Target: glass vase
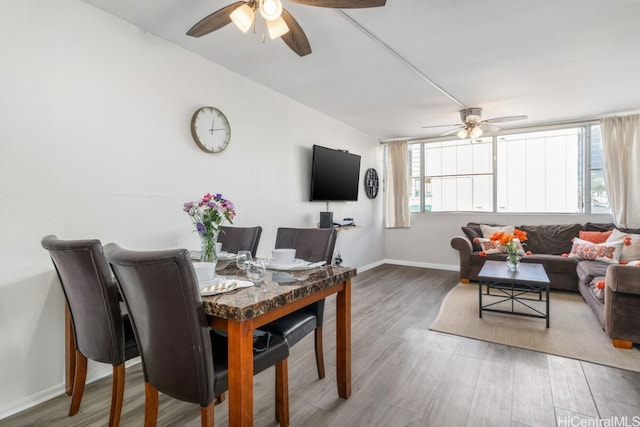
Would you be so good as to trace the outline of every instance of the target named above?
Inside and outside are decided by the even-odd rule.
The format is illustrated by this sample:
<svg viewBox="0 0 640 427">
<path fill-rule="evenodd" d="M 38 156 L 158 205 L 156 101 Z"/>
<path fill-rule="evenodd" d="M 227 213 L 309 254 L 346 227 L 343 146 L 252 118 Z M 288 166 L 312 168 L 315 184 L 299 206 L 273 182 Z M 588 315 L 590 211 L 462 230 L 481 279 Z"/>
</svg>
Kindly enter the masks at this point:
<svg viewBox="0 0 640 427">
<path fill-rule="evenodd" d="M 216 246 L 218 235 L 217 231 L 212 233 L 200 234 L 201 244 L 200 262 L 209 262 L 214 264 L 214 269 L 217 262 Z"/>
<path fill-rule="evenodd" d="M 508 268 L 511 271 L 517 271 L 520 263 L 520 256 L 517 254 L 508 254 L 506 261 Z"/>
</svg>

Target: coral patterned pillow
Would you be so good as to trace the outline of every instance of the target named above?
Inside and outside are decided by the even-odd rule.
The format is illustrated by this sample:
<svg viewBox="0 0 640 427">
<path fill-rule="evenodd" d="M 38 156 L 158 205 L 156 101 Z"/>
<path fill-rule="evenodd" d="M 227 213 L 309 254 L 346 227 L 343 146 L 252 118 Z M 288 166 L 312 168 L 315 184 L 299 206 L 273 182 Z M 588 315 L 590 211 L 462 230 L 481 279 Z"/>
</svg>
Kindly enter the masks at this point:
<svg viewBox="0 0 640 427">
<path fill-rule="evenodd" d="M 603 262 L 617 264 L 621 256 L 623 241 L 613 242 L 607 242 L 599 244 L 595 244 L 575 237 L 571 251 L 568 256 L 571 258 L 577 258 L 585 260 L 601 261 Z"/>
<path fill-rule="evenodd" d="M 492 254 L 501 253 L 502 251 L 500 247 L 500 242 L 494 241 L 487 238 L 477 238 L 473 241 L 481 246 L 481 251 L 487 254 Z"/>
<path fill-rule="evenodd" d="M 482 251 L 486 254 L 503 253 L 507 253 L 506 247 L 501 242 L 497 240 L 493 241 L 487 238 L 477 238 L 473 241 L 480 245 Z M 513 240 L 516 246 L 519 255 L 524 257 L 525 253 L 523 246 L 519 239 L 515 238 Z"/>
<path fill-rule="evenodd" d="M 623 241 L 623 245 L 621 253 L 620 261 L 629 262 L 635 260 L 640 260 L 640 234 L 630 234 L 624 233 L 616 229 L 614 229 L 608 239 L 607 238 L 607 243 L 615 241 Z"/>
</svg>

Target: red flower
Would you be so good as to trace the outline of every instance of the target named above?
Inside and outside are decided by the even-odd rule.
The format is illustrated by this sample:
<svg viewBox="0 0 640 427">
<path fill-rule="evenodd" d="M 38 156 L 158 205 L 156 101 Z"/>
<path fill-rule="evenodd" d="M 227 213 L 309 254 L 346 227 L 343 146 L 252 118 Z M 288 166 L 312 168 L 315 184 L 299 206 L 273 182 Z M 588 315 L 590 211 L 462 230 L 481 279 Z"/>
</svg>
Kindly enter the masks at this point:
<svg viewBox="0 0 640 427">
<path fill-rule="evenodd" d="M 599 289 L 604 289 L 605 287 L 605 281 L 601 280 L 596 283 L 596 288 Z"/>
</svg>

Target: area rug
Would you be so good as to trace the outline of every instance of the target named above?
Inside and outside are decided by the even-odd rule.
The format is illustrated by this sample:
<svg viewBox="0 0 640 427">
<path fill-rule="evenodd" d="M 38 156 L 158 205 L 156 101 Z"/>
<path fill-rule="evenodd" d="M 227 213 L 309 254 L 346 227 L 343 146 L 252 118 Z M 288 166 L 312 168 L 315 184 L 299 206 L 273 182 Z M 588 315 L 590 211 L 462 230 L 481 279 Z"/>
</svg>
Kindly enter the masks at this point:
<svg viewBox="0 0 640 427">
<path fill-rule="evenodd" d="M 615 349 L 591 309 L 578 293 L 564 292 L 551 292 L 550 303 L 550 329 L 545 328 L 545 319 L 534 318 L 491 312 L 483 312 L 483 318 L 478 317 L 478 285 L 461 283 L 451 290 L 441 305 L 439 313 L 430 330 L 547 353 L 623 369 L 640 372 L 640 352 L 635 345 L 631 350 Z M 484 295 L 482 305 L 486 305 Z"/>
</svg>

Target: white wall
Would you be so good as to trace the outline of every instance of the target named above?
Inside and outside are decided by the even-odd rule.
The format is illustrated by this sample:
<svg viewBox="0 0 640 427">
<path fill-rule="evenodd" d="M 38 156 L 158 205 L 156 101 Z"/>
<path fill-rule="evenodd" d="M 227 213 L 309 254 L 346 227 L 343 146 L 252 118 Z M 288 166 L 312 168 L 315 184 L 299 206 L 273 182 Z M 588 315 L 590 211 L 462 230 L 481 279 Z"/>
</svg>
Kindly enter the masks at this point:
<svg viewBox="0 0 640 427">
<path fill-rule="evenodd" d="M 198 240 L 185 213 L 181 211 L 182 203 L 208 192 L 219 192 L 237 204 L 237 225 L 262 225 L 264 229 L 259 251 L 264 256 L 272 249 L 277 226 L 314 226 L 326 204 L 308 202 L 309 170 L 312 144 L 344 149 L 362 155 L 362 174 L 369 166 L 381 169 L 378 145 L 373 138 L 308 108 L 83 3 L 73 0 L 0 1 L 0 234 L 0 419 L 63 390 L 63 298 L 47 253 L 40 247 L 40 238 L 51 233 L 70 239 L 93 237 L 134 249 L 181 247 L 198 248 Z M 380 261 L 384 257 L 381 198 L 370 201 L 361 189 L 359 202 L 330 204 L 336 218 L 353 217 L 363 228 L 340 232 L 337 245 L 346 264 L 360 267 Z M 232 127 L 231 145 L 220 155 L 202 153 L 191 140 L 189 125 L 192 113 L 202 105 L 215 105 L 227 115 Z M 109 366 L 91 364 L 90 379 L 111 371 Z"/>
<path fill-rule="evenodd" d="M 402 264 L 454 270 L 459 270 L 459 260 L 458 251 L 450 247 L 451 238 L 458 235 L 464 235 L 461 228 L 469 222 L 511 225 L 526 225 L 601 222 L 606 223 L 613 222 L 611 215 L 562 215 L 546 214 L 538 215 L 504 214 L 452 213 L 429 213 L 425 214 L 415 213 L 411 215 L 411 228 L 403 229 L 385 229 L 385 257 L 388 261 Z"/>
</svg>

